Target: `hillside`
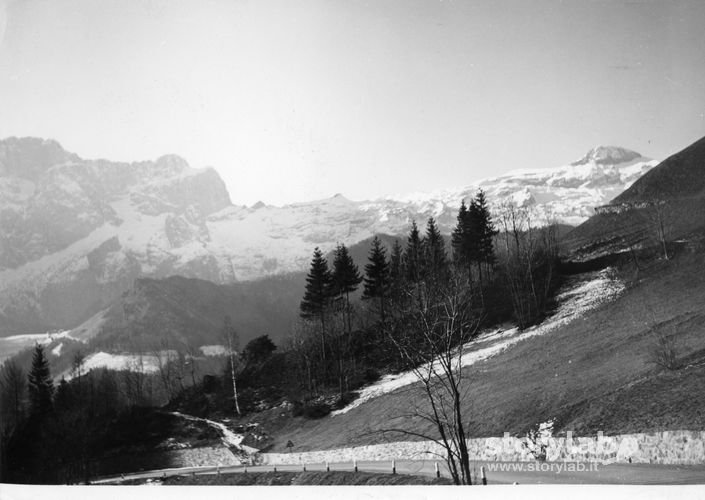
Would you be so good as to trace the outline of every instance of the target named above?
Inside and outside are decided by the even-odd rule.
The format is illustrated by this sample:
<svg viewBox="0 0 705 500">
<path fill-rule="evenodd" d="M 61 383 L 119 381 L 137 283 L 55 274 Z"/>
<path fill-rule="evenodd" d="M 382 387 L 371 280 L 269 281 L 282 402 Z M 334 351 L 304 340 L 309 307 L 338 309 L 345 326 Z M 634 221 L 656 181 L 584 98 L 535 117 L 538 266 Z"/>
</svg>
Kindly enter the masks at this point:
<svg viewBox="0 0 705 500">
<path fill-rule="evenodd" d="M 597 213 L 566 236 L 564 240 L 564 254 L 573 260 L 587 260 L 612 253 L 659 245 L 659 225 L 663 224 L 666 240 L 701 240 L 705 226 L 705 137 L 665 160 L 644 175 L 607 205 L 597 208 Z"/>
<path fill-rule="evenodd" d="M 686 252 L 669 261 L 650 261 L 634 280 L 634 269 L 628 266 L 608 276 L 617 287 L 614 300 L 598 302 L 596 308 L 561 319 L 549 318 L 545 324 L 517 335 L 510 332 L 495 333 L 471 348 L 467 356 L 477 360 L 464 369 L 470 381 L 463 409 L 470 423 L 470 436 L 500 436 L 505 432 L 522 435 L 532 425 L 554 418 L 556 432 L 574 431 L 578 435 L 594 434 L 600 430 L 608 434 L 655 430 L 702 428 L 705 402 L 694 395 L 702 392 L 705 381 L 705 278 L 701 271 L 705 266 L 705 254 Z M 407 435 L 379 432 L 395 426 L 433 433 L 429 423 L 407 415 L 417 405 L 424 407 L 424 398 L 416 385 L 400 385 L 390 393 L 353 405 L 349 411 L 319 420 L 293 419 L 275 432 L 275 450 L 284 451 L 288 439 L 296 444 L 294 451 L 335 448 L 416 438 Z M 652 329 L 658 329 L 674 340 L 681 368 L 672 371 L 661 368 L 653 360 L 655 337 Z M 594 275 L 579 276 L 583 282 L 594 280 Z M 504 349 L 498 346 L 508 339 L 512 340 Z M 584 297 L 579 287 L 576 298 Z"/>
<path fill-rule="evenodd" d="M 160 280 L 143 278 L 136 280 L 134 286 L 107 309 L 99 314 L 100 321 L 92 321 L 71 331 L 69 335 L 85 340 L 92 338 L 91 344 L 96 347 L 126 351 L 135 351 L 141 348 L 152 348 L 165 342 L 175 345 L 190 345 L 196 347 L 223 343 L 221 333 L 224 317 L 229 314 L 238 333 L 242 346 L 255 337 L 266 334 L 281 345 L 298 315 L 303 278 L 299 273 L 252 282 L 217 285 L 208 281 L 176 276 Z"/>
<path fill-rule="evenodd" d="M 634 203 L 658 199 L 663 200 L 705 196 L 705 136 L 699 140 L 677 153 L 671 156 L 646 173 L 628 189 L 614 199 L 611 204 Z"/>
</svg>

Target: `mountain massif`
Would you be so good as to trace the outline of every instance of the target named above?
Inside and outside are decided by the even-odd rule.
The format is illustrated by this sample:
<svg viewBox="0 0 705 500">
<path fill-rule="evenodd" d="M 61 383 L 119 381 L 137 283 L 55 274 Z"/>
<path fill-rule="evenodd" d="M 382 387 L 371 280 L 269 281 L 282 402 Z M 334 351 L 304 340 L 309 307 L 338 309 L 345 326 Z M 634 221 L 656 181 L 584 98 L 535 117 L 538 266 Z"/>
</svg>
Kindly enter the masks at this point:
<svg viewBox="0 0 705 500">
<path fill-rule="evenodd" d="M 164 156 L 154 161 L 127 163 L 83 159 L 65 150 L 55 141 L 32 138 L 9 138 L 0 142 L 0 335 L 40 332 L 58 328 L 73 328 L 109 307 L 140 278 L 163 278 L 181 276 L 225 284 L 305 270 L 315 245 L 329 252 L 338 243 L 355 244 L 378 233 L 405 234 L 411 221 L 435 217 L 443 233 L 450 233 L 461 199 L 469 199 L 481 187 L 492 202 L 508 201 L 531 208 L 542 218 L 576 225 L 589 217 L 594 206 L 605 204 L 657 163 L 634 152 L 616 147 L 596 147 L 580 160 L 560 168 L 519 171 L 462 188 L 429 194 L 399 196 L 369 201 L 351 201 L 340 195 L 322 200 L 277 207 L 259 203 L 251 207 L 233 205 L 222 180 L 213 168 L 193 169 L 179 156 Z"/>
</svg>

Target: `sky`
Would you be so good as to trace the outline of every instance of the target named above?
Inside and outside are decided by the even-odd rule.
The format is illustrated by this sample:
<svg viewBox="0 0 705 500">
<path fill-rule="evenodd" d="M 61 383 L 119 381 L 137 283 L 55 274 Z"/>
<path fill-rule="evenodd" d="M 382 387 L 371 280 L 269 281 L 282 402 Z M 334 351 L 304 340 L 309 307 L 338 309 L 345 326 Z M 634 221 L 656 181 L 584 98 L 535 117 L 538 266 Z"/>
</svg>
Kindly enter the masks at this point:
<svg viewBox="0 0 705 500">
<path fill-rule="evenodd" d="M 129 161 L 152 159 L 171 152 L 182 156 L 194 167 L 212 166 L 223 176 L 235 204 L 269 203 L 277 205 L 328 197 L 338 193 L 359 201 L 387 195 L 459 187 L 515 169 L 554 167 L 576 160 L 596 145 L 626 146 L 656 160 L 665 158 L 705 135 L 705 1 L 620 1 L 280 0 L 0 0 L 0 136 L 35 136 L 55 139 L 82 157 Z"/>
</svg>

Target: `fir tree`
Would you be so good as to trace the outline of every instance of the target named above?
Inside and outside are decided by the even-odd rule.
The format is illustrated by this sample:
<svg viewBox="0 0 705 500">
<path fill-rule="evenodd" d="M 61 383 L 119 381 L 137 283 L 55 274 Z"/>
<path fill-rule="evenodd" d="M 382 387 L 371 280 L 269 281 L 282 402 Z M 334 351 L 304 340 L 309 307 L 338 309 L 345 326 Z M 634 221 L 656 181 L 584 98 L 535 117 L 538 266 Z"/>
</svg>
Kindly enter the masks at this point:
<svg viewBox="0 0 705 500">
<path fill-rule="evenodd" d="M 468 210 L 463 198 L 458 214 L 456 227 L 453 229 L 452 238 L 453 259 L 457 265 L 467 265 L 469 258 L 467 254 L 468 222 Z"/>
<path fill-rule="evenodd" d="M 337 246 L 334 259 L 331 283 L 330 295 L 335 299 L 345 298 L 345 309 L 347 317 L 347 322 L 348 332 L 351 331 L 350 293 L 354 292 L 362 281 L 358 268 L 350 255 L 346 246 L 343 244 Z"/>
<path fill-rule="evenodd" d="M 484 192 L 480 189 L 476 195 L 475 202 L 479 226 L 478 237 L 478 247 L 477 252 L 479 261 L 486 264 L 491 267 L 495 264 L 496 260 L 493 241 L 498 232 L 492 223 L 492 218 Z"/>
<path fill-rule="evenodd" d="M 468 261 L 468 265 L 479 262 L 481 257 L 480 252 L 480 242 L 482 227 L 482 219 L 480 210 L 476 199 L 472 199 L 468 209 L 466 227 L 466 240 L 465 244 L 467 257 Z"/>
<path fill-rule="evenodd" d="M 305 293 L 302 301 L 300 305 L 301 317 L 308 319 L 319 318 L 324 329 L 325 329 L 325 313 L 329 302 L 332 279 L 327 262 L 320 249 L 317 246 L 314 251 L 311 267 L 306 279 Z"/>
<path fill-rule="evenodd" d="M 445 243 L 433 217 L 428 219 L 426 230 L 426 235 L 424 241 L 424 251 L 425 269 L 429 278 L 435 281 L 441 280 L 442 281 L 445 275 L 447 263 L 445 248 Z"/>
<path fill-rule="evenodd" d="M 30 406 L 30 416 L 42 418 L 52 410 L 52 399 L 54 391 L 53 381 L 51 376 L 48 362 L 41 344 L 36 344 L 34 350 L 31 369 L 28 378 L 28 390 Z"/>
<path fill-rule="evenodd" d="M 389 275 L 389 264 L 386 257 L 386 250 L 376 235 L 373 240 L 371 249 L 368 258 L 369 262 L 365 267 L 365 271 L 363 299 L 378 299 L 379 303 L 380 317 L 383 327 L 385 323 L 385 301 L 389 295 L 389 288 L 390 284 Z"/>
<path fill-rule="evenodd" d="M 419 283 L 423 276 L 423 243 L 416 222 L 413 220 L 407 241 L 407 245 L 404 256 L 404 266 L 406 270 L 407 279 L 412 283 Z"/>
</svg>

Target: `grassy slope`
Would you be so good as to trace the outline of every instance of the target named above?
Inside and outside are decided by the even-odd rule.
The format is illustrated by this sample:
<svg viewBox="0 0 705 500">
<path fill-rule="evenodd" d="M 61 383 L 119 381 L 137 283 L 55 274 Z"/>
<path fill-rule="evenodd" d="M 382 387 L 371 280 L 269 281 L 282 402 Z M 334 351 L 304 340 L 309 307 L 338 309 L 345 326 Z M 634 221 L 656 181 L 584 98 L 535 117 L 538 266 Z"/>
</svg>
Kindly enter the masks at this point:
<svg viewBox="0 0 705 500">
<path fill-rule="evenodd" d="M 465 408 L 472 436 L 501 436 L 503 432 L 523 434 L 530 425 L 556 417 L 558 432 L 572 430 L 579 434 L 634 432 L 665 429 L 692 429 L 705 427 L 705 399 L 697 397 L 705 387 L 705 272 L 705 254 L 685 254 L 669 262 L 656 261 L 636 279 L 629 280 L 629 290 L 618 299 L 551 333 L 519 344 L 467 370 L 472 380 Z M 386 441 L 378 430 L 398 426 L 413 430 L 432 431 L 427 424 L 405 416 L 416 404 L 423 404 L 424 398 L 414 386 L 362 404 L 346 414 L 317 421 L 291 420 L 275 433 L 275 450 L 284 451 L 286 442 L 291 439 L 297 451 L 352 446 Z M 652 362 L 653 337 L 648 330 L 655 317 L 676 335 L 680 354 L 689 366 L 675 372 L 664 371 Z M 397 434 L 387 435 L 385 439 L 402 440 L 414 438 Z"/>
<path fill-rule="evenodd" d="M 572 260 L 586 260 L 612 253 L 623 251 L 631 247 L 642 248 L 659 245 L 657 229 L 653 209 L 634 209 L 620 214 L 601 214 L 595 215 L 569 233 L 562 242 L 562 252 Z M 668 209 L 664 215 L 664 223 L 668 241 L 683 239 L 694 241 L 702 239 L 705 232 L 705 196 L 669 201 Z"/>
</svg>

